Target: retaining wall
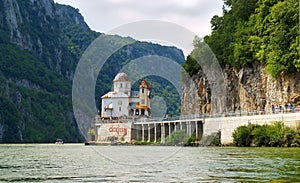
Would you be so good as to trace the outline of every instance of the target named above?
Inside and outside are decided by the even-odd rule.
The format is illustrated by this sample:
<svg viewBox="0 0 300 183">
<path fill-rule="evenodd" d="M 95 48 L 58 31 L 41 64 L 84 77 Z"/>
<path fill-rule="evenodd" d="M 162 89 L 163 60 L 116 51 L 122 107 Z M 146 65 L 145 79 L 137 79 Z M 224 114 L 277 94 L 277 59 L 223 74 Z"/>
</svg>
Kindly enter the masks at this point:
<svg viewBox="0 0 300 183">
<path fill-rule="evenodd" d="M 300 124 L 300 113 L 281 113 L 279 114 L 263 115 L 243 116 L 227 117 L 211 118 L 207 118 L 203 121 L 205 121 L 203 125 L 203 135 L 206 136 L 216 132 L 221 131 L 221 143 L 224 145 L 233 143 L 233 139 L 232 134 L 237 127 L 250 124 L 257 124 L 261 125 L 266 124 L 271 124 L 277 121 L 283 121 L 285 126 L 294 127 L 295 127 Z"/>
</svg>

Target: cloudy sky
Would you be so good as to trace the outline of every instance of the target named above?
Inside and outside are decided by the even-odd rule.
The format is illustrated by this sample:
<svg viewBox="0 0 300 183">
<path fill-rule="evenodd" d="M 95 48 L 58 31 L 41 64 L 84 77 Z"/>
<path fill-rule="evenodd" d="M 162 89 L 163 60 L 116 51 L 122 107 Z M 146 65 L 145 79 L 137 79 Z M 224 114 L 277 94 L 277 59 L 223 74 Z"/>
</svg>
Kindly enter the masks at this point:
<svg viewBox="0 0 300 183">
<path fill-rule="evenodd" d="M 53 0 L 57 3 L 70 5 L 79 9 L 80 13 L 84 16 L 85 20 L 92 30 L 105 33 L 121 25 L 144 20 L 158 20 L 171 22 L 184 27 L 201 37 L 202 37 L 211 33 L 210 24 L 210 20 L 213 15 L 222 15 L 222 8 L 223 0 L 146 0 L 74 0 Z"/>
</svg>

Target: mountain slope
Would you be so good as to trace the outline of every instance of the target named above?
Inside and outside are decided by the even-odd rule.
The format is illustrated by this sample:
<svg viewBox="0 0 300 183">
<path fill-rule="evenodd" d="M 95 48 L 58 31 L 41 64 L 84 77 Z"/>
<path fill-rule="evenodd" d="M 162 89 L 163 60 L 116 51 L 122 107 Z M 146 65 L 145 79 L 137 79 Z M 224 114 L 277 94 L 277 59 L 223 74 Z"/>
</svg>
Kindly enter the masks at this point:
<svg viewBox="0 0 300 183">
<path fill-rule="evenodd" d="M 56 4 L 51 0 L 0 0 L 0 110 L 0 142 L 54 142 L 57 138 L 61 138 L 68 142 L 82 142 L 84 139 L 75 120 L 72 107 L 72 100 L 71 93 L 72 81 L 77 64 L 84 50 L 101 34 L 91 30 L 85 23 L 83 18 L 77 10 L 69 6 Z M 122 49 L 111 58 L 106 67 L 111 68 L 106 72 L 102 73 L 105 79 L 104 81 L 107 85 L 96 91 L 95 101 L 99 102 L 99 96 L 111 88 L 110 82 L 118 71 L 116 64 L 128 62 L 134 58 L 155 53 L 171 58 L 180 63 L 184 61 L 183 52 L 175 48 L 162 46 L 149 43 L 136 42 L 136 45 L 132 45 L 133 53 L 129 55 Z M 156 80 L 157 84 L 162 80 Z M 172 101 L 175 103 L 179 101 Z M 178 108 L 172 110 L 178 110 Z"/>
<path fill-rule="evenodd" d="M 0 121 L 0 142 L 53 142 L 57 138 L 63 138 L 67 141 L 79 142 L 83 140 L 78 131 L 77 125 L 73 116 L 71 104 L 71 83 L 68 79 L 73 68 L 67 66 L 67 63 L 72 61 L 72 55 L 66 48 L 55 13 L 54 4 L 52 1 L 23 1 L 12 0 L 8 1 L 0 1 L 1 12 L 0 13 L 1 20 L 0 45 L 0 75 L 1 79 L 0 88 L 1 106 Z M 68 59 L 64 59 L 65 55 L 71 55 Z"/>
</svg>

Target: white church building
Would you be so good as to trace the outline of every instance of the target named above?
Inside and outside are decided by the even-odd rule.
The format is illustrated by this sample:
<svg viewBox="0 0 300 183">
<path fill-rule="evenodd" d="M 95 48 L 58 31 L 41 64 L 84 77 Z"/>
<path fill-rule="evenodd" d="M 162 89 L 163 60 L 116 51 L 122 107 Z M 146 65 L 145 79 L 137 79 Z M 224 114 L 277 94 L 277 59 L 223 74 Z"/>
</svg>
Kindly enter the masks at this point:
<svg viewBox="0 0 300 183">
<path fill-rule="evenodd" d="M 114 81 L 114 90 L 107 93 L 101 97 L 102 102 L 101 113 L 101 119 L 116 119 L 124 117 L 136 117 L 140 116 L 149 117 L 151 116 L 150 99 L 150 88 L 146 80 L 142 80 L 139 86 L 139 91 L 131 91 L 131 81 L 127 73 L 121 72 L 115 76 Z"/>
</svg>

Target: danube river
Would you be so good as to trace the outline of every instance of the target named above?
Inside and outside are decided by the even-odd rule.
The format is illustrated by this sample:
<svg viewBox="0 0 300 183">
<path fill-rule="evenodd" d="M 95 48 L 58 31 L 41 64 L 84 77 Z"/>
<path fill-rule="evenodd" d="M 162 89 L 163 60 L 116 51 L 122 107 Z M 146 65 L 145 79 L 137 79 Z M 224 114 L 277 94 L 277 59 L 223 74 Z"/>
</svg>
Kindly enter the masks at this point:
<svg viewBox="0 0 300 183">
<path fill-rule="evenodd" d="M 70 144 L 60 145 L 44 144 L 8 145 L 2 144 L 0 147 L 0 182 L 217 182 L 267 182 L 271 181 L 278 182 L 300 182 L 300 148 L 246 148 L 224 147 L 184 147 L 150 146 L 85 146 L 81 144 Z"/>
</svg>

